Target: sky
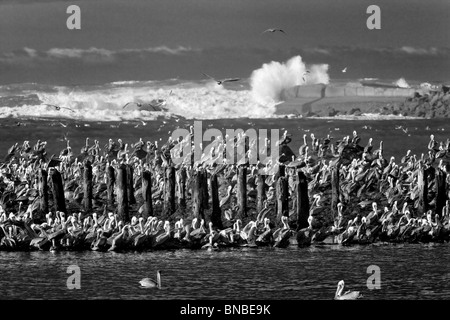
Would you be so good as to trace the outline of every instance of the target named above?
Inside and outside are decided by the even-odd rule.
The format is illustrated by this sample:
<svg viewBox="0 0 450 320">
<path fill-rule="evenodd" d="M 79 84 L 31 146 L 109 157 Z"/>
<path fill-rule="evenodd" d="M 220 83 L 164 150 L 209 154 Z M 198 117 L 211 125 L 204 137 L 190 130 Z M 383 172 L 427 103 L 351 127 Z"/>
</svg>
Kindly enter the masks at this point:
<svg viewBox="0 0 450 320">
<path fill-rule="evenodd" d="M 30 82 L 58 84 L 87 84 L 129 80 L 200 79 L 206 73 L 219 77 L 249 77 L 252 71 L 271 61 L 284 61 L 299 54 L 307 64 L 328 63 L 331 78 L 353 78 L 374 77 L 396 79 L 402 77 L 415 80 L 446 81 L 450 80 L 450 18 L 450 0 L 440 0 L 227 0 L 86 0 L 76 1 L 54 0 L 0 0 L 0 84 Z M 381 10 L 381 30 L 369 30 L 366 25 L 369 15 L 366 11 L 369 5 L 378 5 Z M 66 25 L 69 15 L 66 11 L 71 4 L 81 8 L 81 30 L 69 30 Z M 282 28 L 286 33 L 261 33 L 268 28 Z M 340 71 L 347 66 L 345 75 Z"/>
</svg>

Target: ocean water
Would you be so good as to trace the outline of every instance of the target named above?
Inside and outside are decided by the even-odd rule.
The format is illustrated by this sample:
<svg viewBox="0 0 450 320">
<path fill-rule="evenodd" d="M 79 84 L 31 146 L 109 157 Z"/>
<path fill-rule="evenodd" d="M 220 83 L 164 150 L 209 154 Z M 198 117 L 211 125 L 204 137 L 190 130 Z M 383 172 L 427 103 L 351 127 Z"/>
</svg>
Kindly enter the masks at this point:
<svg viewBox="0 0 450 320">
<path fill-rule="evenodd" d="M 273 248 L 249 248 L 225 249 L 220 251 L 192 250 L 117 253 L 85 252 L 0 252 L 0 299 L 84 299 L 165 300 L 286 300 L 332 300 L 339 280 L 344 280 L 346 284 L 345 290 L 360 291 L 364 300 L 405 300 L 409 299 L 432 300 L 450 299 L 450 273 L 447 267 L 450 262 L 449 243 L 443 244 L 413 244 L 353 246 L 347 247 L 337 245 L 302 248 L 291 246 L 285 249 Z M 162 290 L 149 290 L 140 287 L 139 282 L 144 277 L 156 278 L 156 270 L 161 270 Z M 68 290 L 67 281 L 72 272 L 68 273 L 67 268 L 74 265 L 80 268 L 80 289 Z M 372 272 L 367 269 L 376 265 L 380 271 L 380 289 L 375 289 L 367 284 Z"/>
</svg>

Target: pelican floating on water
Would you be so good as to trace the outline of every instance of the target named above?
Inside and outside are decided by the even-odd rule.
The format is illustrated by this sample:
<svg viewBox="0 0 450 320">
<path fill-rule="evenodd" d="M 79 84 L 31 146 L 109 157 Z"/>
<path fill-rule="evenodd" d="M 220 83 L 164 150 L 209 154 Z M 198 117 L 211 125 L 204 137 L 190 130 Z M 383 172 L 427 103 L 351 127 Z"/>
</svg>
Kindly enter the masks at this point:
<svg viewBox="0 0 450 320">
<path fill-rule="evenodd" d="M 334 300 L 353 300 L 361 298 L 362 296 L 359 291 L 347 291 L 347 292 L 343 294 L 344 287 L 345 285 L 344 280 L 340 280 L 338 284 L 337 289 Z"/>
<path fill-rule="evenodd" d="M 154 279 L 148 278 L 144 278 L 138 282 L 140 283 L 142 287 L 149 288 L 154 288 L 161 289 L 161 277 L 160 270 L 157 270 L 157 275 L 156 282 Z"/>
</svg>

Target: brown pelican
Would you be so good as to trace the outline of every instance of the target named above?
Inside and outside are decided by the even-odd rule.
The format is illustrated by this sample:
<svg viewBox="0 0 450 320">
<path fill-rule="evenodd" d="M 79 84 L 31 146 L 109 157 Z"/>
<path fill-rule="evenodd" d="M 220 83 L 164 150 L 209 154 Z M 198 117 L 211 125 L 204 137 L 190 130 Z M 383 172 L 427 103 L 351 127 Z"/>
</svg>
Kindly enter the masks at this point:
<svg viewBox="0 0 450 320">
<path fill-rule="evenodd" d="M 142 287 L 149 288 L 154 288 L 161 289 L 161 274 L 160 270 L 157 270 L 157 275 L 156 282 L 154 279 L 148 278 L 144 278 L 138 282 L 140 283 Z"/>
<path fill-rule="evenodd" d="M 353 300 L 361 298 L 362 296 L 359 291 L 347 291 L 347 292 L 343 294 L 344 286 L 345 284 L 343 280 L 339 281 L 335 295 L 335 300 Z"/>
</svg>

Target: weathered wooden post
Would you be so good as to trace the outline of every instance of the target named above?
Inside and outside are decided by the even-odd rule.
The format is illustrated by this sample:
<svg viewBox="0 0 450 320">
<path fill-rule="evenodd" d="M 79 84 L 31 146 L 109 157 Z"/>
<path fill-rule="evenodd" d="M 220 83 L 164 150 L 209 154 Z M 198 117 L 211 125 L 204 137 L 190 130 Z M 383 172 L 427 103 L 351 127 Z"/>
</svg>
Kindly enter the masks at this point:
<svg viewBox="0 0 450 320">
<path fill-rule="evenodd" d="M 193 217 L 199 219 L 204 219 L 203 195 L 203 179 L 202 175 L 200 171 L 196 171 L 193 175 L 192 195 L 193 209 Z"/>
<path fill-rule="evenodd" d="M 132 166 L 133 165 L 127 164 L 126 166 L 127 186 L 127 193 L 129 206 L 130 205 L 136 204 L 136 200 L 134 194 L 134 170 Z"/>
<path fill-rule="evenodd" d="M 308 222 L 309 212 L 309 206 L 308 187 L 308 183 L 307 179 L 305 175 L 302 171 L 298 171 L 296 185 L 296 198 L 297 220 L 297 231 L 301 229 L 309 226 Z"/>
<path fill-rule="evenodd" d="M 340 194 L 339 189 L 339 169 L 337 166 L 332 168 L 331 175 L 331 185 L 332 189 L 331 206 L 331 212 L 334 218 L 337 216 L 337 205 L 339 202 L 339 198 Z"/>
<path fill-rule="evenodd" d="M 285 173 L 286 169 L 285 166 L 283 164 L 279 164 L 278 169 L 278 170 L 275 175 L 274 179 L 275 183 L 275 187 L 280 177 L 285 177 L 286 171 Z M 279 202 L 277 201 L 275 201 L 275 205 L 274 207 L 276 212 L 278 213 L 280 209 L 279 208 Z M 279 197 L 277 188 L 275 188 L 275 195 L 278 200 L 278 196 Z"/>
<path fill-rule="evenodd" d="M 40 205 L 40 209 L 44 214 L 44 215 L 48 213 L 49 211 L 49 197 L 48 193 L 49 189 L 48 184 L 48 174 L 46 170 L 42 169 L 39 172 L 39 187 Z"/>
<path fill-rule="evenodd" d="M 209 201 L 208 182 L 208 173 L 206 170 L 202 170 L 202 174 L 203 184 L 202 182 L 203 188 L 203 197 L 202 195 L 203 205 L 204 209 L 209 209 Z"/>
<path fill-rule="evenodd" d="M 418 176 L 418 180 L 419 198 L 418 211 L 419 215 L 421 215 L 427 212 L 428 208 L 428 201 L 427 197 L 428 193 L 428 188 L 427 173 L 425 169 L 421 163 L 419 166 Z"/>
<path fill-rule="evenodd" d="M 446 204 L 446 187 L 446 174 L 443 170 L 439 169 L 437 169 L 436 176 L 435 175 L 436 195 L 436 206 L 435 213 L 440 215 L 438 216 L 442 216 L 442 210 Z"/>
<path fill-rule="evenodd" d="M 276 184 L 277 206 L 277 220 L 281 220 L 282 215 L 283 216 L 289 216 L 289 199 L 288 182 L 287 177 L 283 176 L 280 176 L 277 181 Z"/>
<path fill-rule="evenodd" d="M 165 171 L 166 171 L 166 177 L 165 181 L 166 183 L 165 187 L 166 191 L 165 195 L 166 197 L 164 200 L 164 211 L 167 213 L 172 214 L 174 213 L 176 209 L 175 204 L 175 189 L 176 185 L 175 168 L 172 166 L 168 166 Z"/>
<path fill-rule="evenodd" d="M 239 166 L 238 169 L 237 193 L 238 211 L 238 216 L 241 220 L 246 217 L 247 207 L 247 192 L 246 188 L 247 184 L 247 170 L 245 166 Z"/>
<path fill-rule="evenodd" d="M 106 169 L 107 169 L 107 173 L 106 171 L 107 177 L 107 201 L 109 206 L 113 206 L 114 204 L 114 195 L 115 175 L 115 171 L 113 167 L 109 165 Z"/>
<path fill-rule="evenodd" d="M 186 207 L 186 180 L 187 176 L 186 169 L 185 167 L 181 167 L 179 174 L 179 193 L 178 197 L 179 201 L 179 207 L 183 209 L 187 208 Z"/>
<path fill-rule="evenodd" d="M 93 180 L 92 167 L 90 161 L 86 161 L 85 165 L 84 166 L 83 179 L 84 201 L 84 208 L 86 213 L 92 212 L 93 185 L 93 183 L 92 178 Z"/>
<path fill-rule="evenodd" d="M 152 196 L 151 185 L 152 187 L 151 175 L 150 171 L 147 170 L 142 172 L 142 194 L 144 202 L 143 205 L 143 210 L 142 214 L 145 219 L 149 216 L 153 216 Z"/>
<path fill-rule="evenodd" d="M 56 211 L 60 211 L 65 213 L 67 214 L 68 213 L 66 207 L 64 194 L 64 190 L 63 186 L 62 179 L 60 172 L 55 168 L 51 168 L 50 171 L 50 175 L 52 183 L 52 190 L 54 201 L 54 207 Z"/>
<path fill-rule="evenodd" d="M 212 174 L 210 178 L 211 189 L 212 205 L 211 221 L 214 227 L 219 229 L 223 229 L 223 226 L 221 216 L 221 210 L 220 205 L 219 194 L 218 179 L 216 174 Z"/>
<path fill-rule="evenodd" d="M 128 194 L 127 181 L 128 183 L 127 174 L 127 170 L 126 165 L 122 164 L 117 171 L 116 191 L 117 197 L 117 212 L 119 216 L 119 219 L 125 223 L 129 221 L 129 209 Z"/>
<path fill-rule="evenodd" d="M 264 207 L 264 203 L 267 198 L 266 193 L 266 189 L 265 176 L 261 174 L 258 174 L 256 180 L 257 178 L 257 210 L 258 214 Z"/>
</svg>

